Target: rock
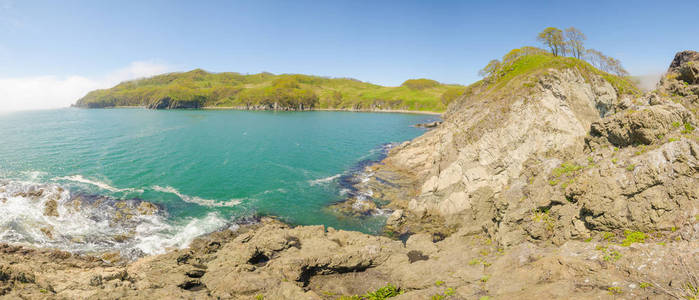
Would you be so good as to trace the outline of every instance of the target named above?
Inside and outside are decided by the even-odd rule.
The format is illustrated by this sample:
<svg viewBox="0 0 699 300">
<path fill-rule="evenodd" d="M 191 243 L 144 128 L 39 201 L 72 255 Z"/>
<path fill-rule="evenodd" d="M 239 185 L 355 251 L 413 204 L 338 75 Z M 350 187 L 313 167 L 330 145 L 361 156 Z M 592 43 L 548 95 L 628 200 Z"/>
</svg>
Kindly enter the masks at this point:
<svg viewBox="0 0 699 300">
<path fill-rule="evenodd" d="M 676 54 L 666 74 L 661 79 L 658 85 L 657 92 L 681 104 L 694 114 L 695 118 L 699 118 L 699 53 L 695 51 L 683 51 Z"/>
<path fill-rule="evenodd" d="M 414 125 L 414 127 L 423 128 L 434 128 L 442 124 L 442 121 L 432 121 L 434 122 L 422 123 L 421 123 Z"/>
<path fill-rule="evenodd" d="M 403 210 L 399 209 L 393 212 L 388 218 L 386 222 L 386 226 L 390 228 L 398 228 L 404 223 L 405 219 L 405 218 Z"/>
<path fill-rule="evenodd" d="M 53 233 L 53 227 L 51 226 L 46 226 L 48 227 L 43 227 L 40 229 L 42 233 L 44 233 L 49 239 L 53 239 L 54 238 Z"/>
<path fill-rule="evenodd" d="M 693 51 L 683 51 L 677 53 L 670 66 L 668 70 L 668 74 L 669 73 L 678 75 L 677 79 L 681 80 L 689 84 L 699 84 L 699 52 Z"/>
<path fill-rule="evenodd" d="M 139 205 L 137 209 L 140 214 L 143 215 L 152 215 L 158 211 L 159 209 L 156 205 L 150 202 L 142 201 Z"/>
<path fill-rule="evenodd" d="M 55 199 L 50 199 L 45 202 L 44 213 L 45 216 L 50 216 L 57 217 L 59 216 L 58 211 L 58 203 Z"/>
<path fill-rule="evenodd" d="M 200 108 L 203 101 L 203 97 L 199 96 L 201 98 L 190 100 L 182 100 L 174 99 L 170 97 L 165 97 L 154 101 L 147 105 L 147 109 L 195 109 Z"/>
<path fill-rule="evenodd" d="M 693 116 L 686 108 L 681 105 L 670 102 L 666 104 L 655 105 L 638 108 L 641 110 L 632 110 L 617 114 L 592 123 L 590 132 L 591 138 L 587 140 L 588 144 L 594 147 L 598 147 L 606 141 L 615 146 L 622 147 L 637 144 L 643 144 L 648 145 L 661 140 L 670 132 L 678 128 L 677 124 L 695 123 Z"/>
<path fill-rule="evenodd" d="M 660 147 L 629 159 L 629 165 L 637 166 L 632 169 L 621 166 L 609 166 L 583 173 L 565 192 L 570 200 L 581 204 L 581 212 L 587 227 L 598 230 L 607 231 L 632 228 L 646 232 L 660 230 L 667 230 L 691 220 L 699 209 L 699 189 L 694 188 L 699 182 L 699 145 L 691 140 L 685 139 L 665 144 Z"/>
</svg>

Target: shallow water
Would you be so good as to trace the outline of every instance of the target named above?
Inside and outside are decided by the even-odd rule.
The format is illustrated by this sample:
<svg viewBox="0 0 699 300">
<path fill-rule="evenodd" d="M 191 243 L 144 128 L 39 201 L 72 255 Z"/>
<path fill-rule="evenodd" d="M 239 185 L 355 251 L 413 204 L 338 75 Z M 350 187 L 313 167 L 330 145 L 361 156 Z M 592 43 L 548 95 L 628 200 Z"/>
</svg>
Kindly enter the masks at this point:
<svg viewBox="0 0 699 300">
<path fill-rule="evenodd" d="M 410 125 L 436 119 L 427 115 L 341 112 L 261 112 L 239 111 L 159 111 L 136 109 L 114 109 L 98 110 L 63 109 L 0 114 L 0 199 L 7 199 L 0 206 L 0 241 L 19 242 L 78 251 L 96 251 L 113 248 L 135 249 L 144 253 L 159 253 L 170 247 L 183 247 L 195 236 L 230 225 L 237 219 L 255 214 L 274 215 L 294 224 L 321 224 L 338 228 L 374 232 L 379 230 L 384 217 L 339 218 L 325 209 L 326 205 L 344 199 L 339 178 L 367 161 L 380 159 L 389 145 L 414 138 L 425 131 Z M 104 215 L 115 200 L 135 198 L 159 204 L 167 213 L 135 218 L 127 224 L 116 224 Z M 43 206 L 48 199 L 56 199 L 63 206 L 77 195 L 106 196 L 111 199 L 94 208 L 75 211 L 59 208 L 59 217 L 43 215 Z M 21 196 L 16 192 L 43 189 L 44 193 L 38 197 Z M 127 233 L 132 239 L 113 241 L 107 237 Z M 47 237 L 41 228 L 51 228 L 53 237 Z"/>
</svg>

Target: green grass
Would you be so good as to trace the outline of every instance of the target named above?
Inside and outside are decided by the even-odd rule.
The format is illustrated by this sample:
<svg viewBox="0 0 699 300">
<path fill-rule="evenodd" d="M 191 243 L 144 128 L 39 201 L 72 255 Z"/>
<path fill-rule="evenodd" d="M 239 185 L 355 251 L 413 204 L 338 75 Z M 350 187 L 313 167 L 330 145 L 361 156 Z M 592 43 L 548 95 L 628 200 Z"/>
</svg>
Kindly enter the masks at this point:
<svg viewBox="0 0 699 300">
<path fill-rule="evenodd" d="M 490 91 L 497 91 L 506 86 L 511 86 L 510 82 L 514 81 L 522 85 L 529 86 L 533 86 L 532 83 L 524 78 L 531 74 L 543 73 L 550 69 L 578 69 L 588 82 L 592 74 L 600 76 L 608 82 L 614 87 L 618 94 L 632 94 L 636 95 L 641 94 L 640 90 L 634 83 L 630 77 L 622 77 L 604 72 L 594 67 L 585 61 L 571 57 L 554 56 L 549 54 L 534 54 L 520 57 L 511 62 L 505 64 L 491 76 Z"/>
<path fill-rule="evenodd" d="M 623 294 L 623 290 L 619 287 L 609 287 L 608 290 L 608 294 L 611 295 L 616 295 Z"/>
<path fill-rule="evenodd" d="M 80 107 L 146 106 L 154 102 L 167 97 L 180 102 L 196 102 L 199 107 L 238 107 L 247 105 L 270 105 L 276 102 L 284 106 L 297 107 L 300 103 L 307 107 L 349 109 L 397 109 L 440 112 L 446 110 L 446 104 L 452 101 L 465 91 L 465 87 L 457 85 L 448 85 L 427 79 L 408 80 L 400 87 L 385 87 L 348 78 L 332 78 L 295 74 L 276 75 L 268 73 L 246 75 L 228 72 L 220 73 L 211 73 L 198 69 L 189 72 L 164 74 L 144 79 L 124 82 L 110 89 L 92 91 L 75 103 Z"/>
<path fill-rule="evenodd" d="M 340 300 L 382 300 L 397 296 L 403 293 L 399 288 L 392 284 L 388 284 L 385 286 L 380 288 L 375 291 L 371 292 L 367 292 L 367 293 L 361 296 L 357 295 L 351 296 L 343 296 L 337 299 Z"/>
<path fill-rule="evenodd" d="M 648 237 L 645 233 L 638 231 L 632 231 L 626 230 L 624 233 L 625 238 L 620 245 L 625 246 L 629 246 L 634 243 L 644 243 L 645 241 Z"/>
<path fill-rule="evenodd" d="M 582 166 L 574 164 L 575 163 L 565 162 L 567 163 L 562 163 L 561 166 L 560 166 L 556 168 L 552 171 L 552 175 L 555 177 L 559 177 L 579 170 L 583 168 Z"/>
</svg>

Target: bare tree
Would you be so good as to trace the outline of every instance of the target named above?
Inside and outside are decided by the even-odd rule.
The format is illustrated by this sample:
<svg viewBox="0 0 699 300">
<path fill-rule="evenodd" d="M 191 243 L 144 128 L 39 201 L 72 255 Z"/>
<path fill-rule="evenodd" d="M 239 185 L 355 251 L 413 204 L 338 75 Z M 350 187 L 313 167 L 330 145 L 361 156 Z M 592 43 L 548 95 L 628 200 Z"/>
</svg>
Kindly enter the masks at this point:
<svg viewBox="0 0 699 300">
<path fill-rule="evenodd" d="M 488 77 L 491 75 L 500 68 L 501 63 L 499 60 L 495 59 L 489 62 L 483 69 L 479 70 L 478 74 L 483 77 Z"/>
<path fill-rule="evenodd" d="M 611 57 L 606 56 L 601 52 L 594 49 L 587 49 L 586 52 L 585 59 L 589 62 L 594 66 L 599 69 L 606 72 L 615 74 L 619 76 L 628 76 L 629 74 L 623 67 L 620 61 Z"/>
<path fill-rule="evenodd" d="M 567 44 L 570 51 L 573 56 L 579 59 L 581 59 L 584 52 L 584 42 L 586 39 L 586 37 L 581 31 L 574 27 L 570 27 L 565 30 L 566 45 Z"/>
</svg>

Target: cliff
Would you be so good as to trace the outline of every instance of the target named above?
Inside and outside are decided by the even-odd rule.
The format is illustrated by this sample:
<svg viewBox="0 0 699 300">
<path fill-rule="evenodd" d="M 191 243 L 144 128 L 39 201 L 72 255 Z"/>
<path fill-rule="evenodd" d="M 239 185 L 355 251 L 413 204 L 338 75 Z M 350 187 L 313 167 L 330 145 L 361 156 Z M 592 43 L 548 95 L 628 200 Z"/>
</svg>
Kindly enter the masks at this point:
<svg viewBox="0 0 699 300">
<path fill-rule="evenodd" d="M 642 94 L 623 78 L 604 73 L 577 59 L 547 56 L 523 56 L 504 72 L 473 85 L 450 105 L 443 122 L 422 136 L 394 148 L 382 163 L 368 167 L 372 179 L 356 186 L 374 198 L 360 197 L 335 206 L 338 210 L 360 214 L 380 208 L 394 210 L 387 221 L 386 236 L 373 236 L 318 226 L 291 227 L 269 218 L 235 231 L 224 230 L 197 239 L 190 248 L 122 263 L 56 251 L 30 249 L 6 245 L 0 248 L 0 281 L 6 297 L 122 299 L 126 298 L 267 299 L 363 299 L 383 299 L 389 295 L 395 299 L 644 299 L 697 298 L 699 261 L 699 150 L 697 130 L 694 57 L 681 53 L 656 91 Z"/>
</svg>

